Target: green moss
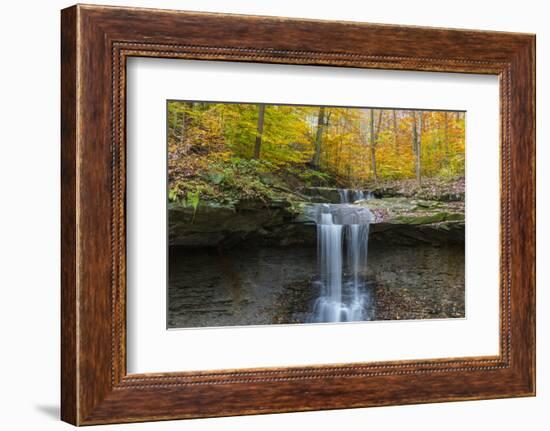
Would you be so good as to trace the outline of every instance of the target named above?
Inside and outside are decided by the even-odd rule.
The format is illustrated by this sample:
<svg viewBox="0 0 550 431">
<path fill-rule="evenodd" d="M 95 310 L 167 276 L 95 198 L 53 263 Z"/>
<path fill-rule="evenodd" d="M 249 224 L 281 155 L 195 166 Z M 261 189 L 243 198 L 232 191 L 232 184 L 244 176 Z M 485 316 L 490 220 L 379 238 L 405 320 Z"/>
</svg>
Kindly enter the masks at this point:
<svg viewBox="0 0 550 431">
<path fill-rule="evenodd" d="M 464 214 L 458 213 L 450 213 L 446 219 L 446 221 L 464 221 L 465 219 L 465 218 Z"/>
<path fill-rule="evenodd" d="M 437 212 L 439 213 L 418 216 L 412 215 L 403 215 L 396 217 L 395 221 L 396 220 L 403 224 L 419 225 L 424 224 L 438 223 L 448 221 L 464 221 L 464 215 L 457 213 Z"/>
</svg>

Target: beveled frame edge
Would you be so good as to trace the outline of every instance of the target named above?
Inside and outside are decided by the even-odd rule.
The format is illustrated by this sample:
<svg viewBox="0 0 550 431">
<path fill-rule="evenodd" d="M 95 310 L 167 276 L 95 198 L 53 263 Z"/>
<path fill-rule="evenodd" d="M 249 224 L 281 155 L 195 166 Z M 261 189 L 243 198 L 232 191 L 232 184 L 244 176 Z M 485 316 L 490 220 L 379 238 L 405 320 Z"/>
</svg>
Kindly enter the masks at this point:
<svg viewBox="0 0 550 431">
<path fill-rule="evenodd" d="M 535 39 L 533 35 L 257 17 L 79 5 L 63 10 L 62 16 L 62 419 L 75 425 L 337 408 L 535 395 L 535 299 L 534 286 L 535 220 L 534 75 Z M 128 56 L 140 56 L 277 63 L 496 74 L 501 78 L 501 351 L 498 357 L 464 358 L 280 368 L 126 375 L 125 353 L 125 67 Z M 341 38 L 319 42 L 310 35 L 335 34 Z M 204 34 L 203 27 L 207 24 L 217 30 Z M 400 51 L 406 46 L 411 55 L 406 56 Z M 271 30 L 257 34 L 260 27 Z"/>
</svg>

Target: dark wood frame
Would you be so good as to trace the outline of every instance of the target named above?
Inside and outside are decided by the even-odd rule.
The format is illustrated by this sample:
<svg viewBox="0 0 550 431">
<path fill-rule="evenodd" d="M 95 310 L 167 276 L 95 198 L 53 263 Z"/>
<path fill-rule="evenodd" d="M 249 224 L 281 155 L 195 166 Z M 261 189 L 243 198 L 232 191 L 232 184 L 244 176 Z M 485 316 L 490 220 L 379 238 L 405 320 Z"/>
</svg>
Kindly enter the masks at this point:
<svg viewBox="0 0 550 431">
<path fill-rule="evenodd" d="M 78 5 L 62 11 L 61 45 L 62 49 L 62 219 L 62 347 L 61 415 L 63 420 L 77 425 L 390 405 L 535 395 L 535 35 L 321 21 Z M 492 74 L 500 76 L 501 136 L 501 168 L 500 355 L 493 357 L 473 357 L 412 361 L 344 364 L 322 366 L 126 375 L 125 353 L 125 66 L 128 56 L 136 56 L 351 67 Z"/>
</svg>

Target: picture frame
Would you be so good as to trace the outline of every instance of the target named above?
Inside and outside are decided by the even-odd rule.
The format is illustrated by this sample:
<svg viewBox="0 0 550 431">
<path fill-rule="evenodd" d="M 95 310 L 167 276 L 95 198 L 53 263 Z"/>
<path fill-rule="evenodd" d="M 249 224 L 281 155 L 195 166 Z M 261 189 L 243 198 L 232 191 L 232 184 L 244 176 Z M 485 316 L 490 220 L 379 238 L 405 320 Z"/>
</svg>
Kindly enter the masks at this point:
<svg viewBox="0 0 550 431">
<path fill-rule="evenodd" d="M 61 419 L 75 425 L 84 425 L 406 404 L 528 396 L 535 396 L 535 36 L 528 34 L 399 26 L 85 5 L 76 5 L 61 12 L 61 193 L 61 316 Z M 126 342 L 126 62 L 131 57 L 346 67 L 370 69 L 487 74 L 499 76 L 500 96 L 500 308 L 499 355 L 487 357 L 470 356 L 435 359 L 260 368 L 133 374 L 126 373 Z"/>
</svg>

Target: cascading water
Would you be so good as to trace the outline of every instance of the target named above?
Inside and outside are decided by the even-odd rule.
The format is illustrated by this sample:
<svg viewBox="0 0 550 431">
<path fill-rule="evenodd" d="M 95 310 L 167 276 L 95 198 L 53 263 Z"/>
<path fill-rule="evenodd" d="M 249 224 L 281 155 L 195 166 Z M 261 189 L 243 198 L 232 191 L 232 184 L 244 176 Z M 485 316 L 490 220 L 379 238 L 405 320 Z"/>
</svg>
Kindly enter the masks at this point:
<svg viewBox="0 0 550 431">
<path fill-rule="evenodd" d="M 373 198 L 372 192 L 368 191 L 361 190 L 345 189 L 339 189 L 338 191 L 340 199 L 340 203 L 353 203 L 360 200 L 368 200 Z"/>
<path fill-rule="evenodd" d="M 319 277 L 320 296 L 314 303 L 311 322 L 338 322 L 370 320 L 372 312 L 371 296 L 366 283 L 366 273 L 369 227 L 372 220 L 372 214 L 366 206 L 348 203 L 368 198 L 364 192 L 351 190 L 340 190 L 343 203 L 337 204 L 316 204 L 309 208 L 309 216 L 317 224 L 317 238 Z"/>
</svg>

